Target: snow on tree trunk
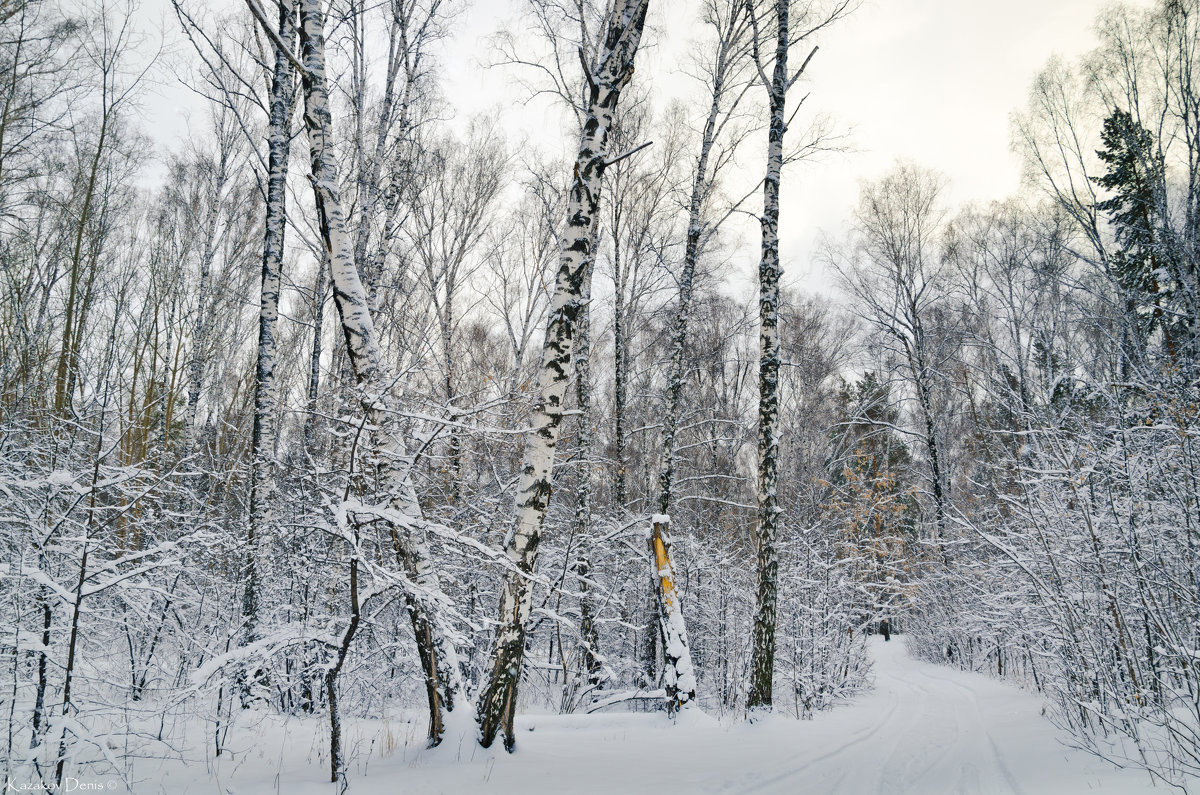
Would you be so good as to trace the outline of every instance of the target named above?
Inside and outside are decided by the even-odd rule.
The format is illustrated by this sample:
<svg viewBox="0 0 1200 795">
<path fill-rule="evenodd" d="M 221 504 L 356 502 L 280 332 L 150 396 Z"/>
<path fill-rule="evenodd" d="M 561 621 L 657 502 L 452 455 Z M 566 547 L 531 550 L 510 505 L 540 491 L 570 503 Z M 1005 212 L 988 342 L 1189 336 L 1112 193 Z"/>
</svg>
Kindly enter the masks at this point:
<svg viewBox="0 0 1200 795">
<path fill-rule="evenodd" d="M 599 654 L 599 635 L 595 621 L 596 610 L 591 587 L 591 557 L 593 553 L 591 533 L 592 512 L 591 507 L 592 494 L 591 477 L 592 473 L 591 446 L 593 441 L 590 366 L 591 293 L 589 272 L 584 281 L 584 291 L 582 297 L 584 304 L 577 334 L 576 375 L 576 399 L 579 412 L 578 441 L 580 452 L 580 475 L 575 516 L 579 550 L 574 569 L 579 594 L 580 612 L 580 637 L 581 673 L 586 679 L 585 692 L 589 693 L 599 686 L 601 679 L 602 659 Z M 594 266 L 594 258 L 586 266 L 590 272 Z"/>
<path fill-rule="evenodd" d="M 405 594 L 423 667 L 426 673 L 430 713 L 430 743 L 440 742 L 448 713 L 454 711 L 463 697 L 460 668 L 454 635 L 443 619 L 447 605 L 425 536 L 426 527 L 411 479 L 412 456 L 401 442 L 389 391 L 391 379 L 383 363 L 366 293 L 360 280 L 340 196 L 338 175 L 332 149 L 332 126 L 325 68 L 324 16 L 319 0 L 300 0 L 300 32 L 306 126 L 309 131 L 312 179 L 321 232 L 328 258 L 335 304 L 338 311 L 350 364 L 361 393 L 362 405 L 372 429 L 371 440 L 380 480 L 387 495 L 387 505 L 375 506 L 374 513 L 388 522 L 396 550 L 409 578 Z"/>
<path fill-rule="evenodd" d="M 663 684 L 668 713 L 673 716 L 696 699 L 696 681 L 680 599 L 674 584 L 674 574 L 669 552 L 669 516 L 661 514 L 653 516 L 650 543 L 654 558 L 656 590 L 664 658 Z"/>
<path fill-rule="evenodd" d="M 776 4 L 776 47 L 773 73 L 768 87 L 769 113 L 767 164 L 763 185 L 764 205 L 761 226 L 762 241 L 759 271 L 760 293 L 760 363 L 759 368 L 758 489 L 758 576 L 749 689 L 747 705 L 750 710 L 771 708 L 777 612 L 778 553 L 776 544 L 779 516 L 777 491 L 779 435 L 778 400 L 779 343 L 778 326 L 780 266 L 778 237 L 779 191 L 783 160 L 783 142 L 786 125 L 784 116 L 788 84 L 787 59 L 790 44 L 788 23 L 790 0 L 779 0 Z"/>
<path fill-rule="evenodd" d="M 629 357 L 628 352 L 626 287 L 620 258 L 621 254 L 620 226 L 614 222 L 613 235 L 614 310 L 613 317 L 613 458 L 615 466 L 613 486 L 613 505 L 619 513 L 625 509 L 627 501 L 627 457 L 625 447 L 625 421 Z"/>
<path fill-rule="evenodd" d="M 713 72 L 712 99 L 701 138 L 701 144 L 688 207 L 688 222 L 683 265 L 679 280 L 679 299 L 672 332 L 670 367 L 667 378 L 666 403 L 660 440 L 661 455 L 658 508 L 664 519 L 668 517 L 672 507 L 676 460 L 676 433 L 680 417 L 680 402 L 684 380 L 685 353 L 697 263 L 702 247 L 705 229 L 701 216 L 705 201 L 712 189 L 716 174 L 710 173 L 709 161 L 731 76 L 730 53 L 740 39 L 739 11 L 733 9 L 727 27 L 718 26 L 719 40 L 716 67 Z M 674 644 L 668 635 L 666 657 L 666 697 L 668 712 L 673 713 L 695 699 L 694 675 L 690 691 L 680 687 L 684 669 L 691 670 L 690 654 L 680 596 L 677 592 L 669 597 L 666 591 L 667 580 L 658 575 L 665 568 L 657 553 L 660 545 L 669 569 L 669 521 L 664 521 L 661 530 L 655 523 L 649 541 L 659 616 L 669 619 L 672 614 L 678 618 L 665 621 L 679 637 Z"/>
<path fill-rule="evenodd" d="M 649 0 L 623 0 L 610 17 L 604 44 L 596 65 L 588 74 L 589 99 L 569 196 L 567 226 L 560 240 L 561 255 L 549 312 L 538 382 L 538 398 L 533 409 L 517 494 L 517 522 L 505 552 L 519 571 L 509 572 L 500 598 L 499 618 L 490 665 L 477 705 L 481 744 L 488 748 L 502 729 L 506 748 L 512 750 L 515 740 L 512 727 L 525 642 L 525 625 L 530 612 L 532 595 L 526 575 L 535 571 L 541 530 L 549 500 L 554 456 L 560 430 L 575 332 L 583 308 L 587 277 L 596 242 L 595 220 L 599 206 L 601 183 L 608 156 L 608 140 L 621 90 L 631 79 Z"/>
<path fill-rule="evenodd" d="M 276 331 L 286 223 L 286 189 L 290 140 L 290 125 L 295 89 L 294 71 L 286 53 L 277 50 L 272 79 L 268 136 L 268 166 L 265 226 L 261 273 L 258 349 L 255 386 L 255 410 L 252 433 L 252 469 L 245 583 L 242 612 L 245 623 L 244 643 L 257 641 L 259 590 L 259 547 L 263 534 L 271 525 L 270 505 L 274 487 L 272 459 L 276 440 L 275 414 L 276 408 L 276 385 L 275 368 L 277 352 Z M 279 7 L 279 32 L 282 41 L 290 45 L 295 39 L 294 5 L 285 1 Z"/>
</svg>

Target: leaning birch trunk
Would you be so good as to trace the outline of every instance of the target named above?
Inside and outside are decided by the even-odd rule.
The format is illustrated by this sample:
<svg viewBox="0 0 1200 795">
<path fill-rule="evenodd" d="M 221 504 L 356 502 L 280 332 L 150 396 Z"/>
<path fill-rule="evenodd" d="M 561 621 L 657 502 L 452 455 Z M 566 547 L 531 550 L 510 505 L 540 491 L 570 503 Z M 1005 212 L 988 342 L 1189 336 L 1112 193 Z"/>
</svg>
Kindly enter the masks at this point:
<svg viewBox="0 0 1200 795">
<path fill-rule="evenodd" d="M 290 125 L 295 89 L 295 74 L 286 53 L 277 50 L 272 79 L 268 136 L 268 166 L 265 226 L 261 273 L 259 330 L 255 388 L 255 404 L 252 434 L 252 468 L 245 582 L 243 601 L 244 641 L 248 644 L 258 639 L 259 569 L 261 539 L 271 524 L 270 504 L 274 487 L 272 460 L 276 438 L 275 418 L 276 404 L 276 332 L 286 221 L 286 190 L 290 141 Z M 295 39 L 294 6 L 290 0 L 284 0 L 279 7 L 279 34 L 284 43 L 290 46 Z"/>
<path fill-rule="evenodd" d="M 362 396 L 362 406 L 372 430 L 371 441 L 380 479 L 389 498 L 379 515 L 388 523 L 397 555 L 409 576 L 405 596 L 426 678 L 430 713 L 429 737 L 432 745 L 439 743 L 445 728 L 445 720 L 463 698 L 460 667 L 453 634 L 443 621 L 446 603 L 425 536 L 426 527 L 411 479 L 412 456 L 399 440 L 396 416 L 390 408 L 390 379 L 383 364 L 366 294 L 355 265 L 353 249 L 341 202 L 337 171 L 331 146 L 332 126 L 325 70 L 324 16 L 319 0 L 300 0 L 300 37 L 306 125 L 309 132 L 312 180 L 321 233 L 328 257 L 335 304 L 338 311 L 350 364 Z"/>
<path fill-rule="evenodd" d="M 621 91 L 631 78 L 649 0 L 622 0 L 610 17 L 604 43 L 595 67 L 588 73 L 589 99 L 569 197 L 567 227 L 560 241 L 560 261 L 548 317 L 538 382 L 538 399 L 533 409 L 517 494 L 517 524 L 505 551 L 517 570 L 508 574 L 499 602 L 499 618 L 490 665 L 477 705 L 481 745 L 489 748 L 501 730 L 506 748 L 511 751 L 514 745 L 513 722 L 525 642 L 525 625 L 532 606 L 528 575 L 535 571 L 540 534 L 550 495 L 554 454 L 560 431 L 576 326 L 579 320 L 596 239 L 594 223 L 598 211 L 602 178 L 608 155 L 608 138 Z"/>
<path fill-rule="evenodd" d="M 776 0 L 776 42 L 773 73 L 767 86 L 769 105 L 767 165 L 763 184 L 764 206 L 760 222 L 762 239 L 759 271 L 760 293 L 760 343 L 758 453 L 758 503 L 757 554 L 758 576 L 749 690 L 746 706 L 750 709 L 771 709 L 777 611 L 778 550 L 776 546 L 779 512 L 777 490 L 779 435 L 778 398 L 778 373 L 780 360 L 778 328 L 779 287 L 781 273 L 778 238 L 779 192 L 783 161 L 784 117 L 788 84 L 789 14 L 790 0 Z"/>
</svg>

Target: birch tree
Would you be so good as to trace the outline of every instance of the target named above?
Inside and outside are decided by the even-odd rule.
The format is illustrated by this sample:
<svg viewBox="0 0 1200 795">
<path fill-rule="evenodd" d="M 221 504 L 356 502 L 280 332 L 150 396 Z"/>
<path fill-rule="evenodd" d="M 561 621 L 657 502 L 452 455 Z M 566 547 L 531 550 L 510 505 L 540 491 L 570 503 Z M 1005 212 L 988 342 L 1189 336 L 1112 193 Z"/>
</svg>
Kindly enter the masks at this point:
<svg viewBox="0 0 1200 795">
<path fill-rule="evenodd" d="M 256 641 L 259 618 L 259 549 L 262 536 L 271 529 L 271 505 L 274 488 L 273 464 L 277 435 L 275 419 L 278 391 L 276 382 L 277 330 L 287 214 L 286 198 L 296 73 L 285 49 L 276 47 L 270 90 L 270 111 L 267 135 L 268 155 L 263 246 L 261 264 L 257 359 L 255 373 L 254 412 L 251 443 L 251 479 L 243 615 L 246 624 L 245 639 L 248 644 Z M 295 40 L 295 4 L 283 0 L 278 7 L 278 36 L 289 51 Z"/>
<path fill-rule="evenodd" d="M 515 568 L 507 574 L 500 599 L 499 617 L 491 659 L 480 693 L 477 710 L 482 745 L 489 748 L 501 731 L 506 749 L 514 747 L 513 721 L 525 642 L 525 624 L 530 614 L 532 594 L 528 575 L 536 571 L 538 545 L 550 495 L 555 448 L 558 441 L 576 329 L 586 291 L 586 281 L 596 245 L 596 225 L 603 171 L 611 163 L 608 140 L 621 92 L 632 78 L 634 59 L 641 41 L 649 0 L 625 0 L 612 9 L 595 63 L 586 67 L 588 108 L 581 132 L 567 212 L 566 228 L 560 239 L 561 255 L 550 305 L 535 402 L 517 493 L 517 522 L 504 552 Z"/>
<path fill-rule="evenodd" d="M 751 53 L 758 80 L 767 95 L 768 129 L 765 175 L 763 181 L 763 210 L 760 221 L 762 243 L 758 274 L 760 327 L 759 344 L 758 473 L 758 520 L 756 532 L 758 577 L 748 706 L 749 710 L 772 708 L 779 561 L 776 543 L 779 525 L 778 476 L 779 435 L 778 380 L 780 360 L 778 322 L 782 270 L 779 253 L 779 200 L 782 171 L 788 157 L 784 147 L 785 134 L 801 103 L 795 105 L 790 117 L 787 112 L 790 91 L 802 77 L 817 49 L 814 45 L 798 68 L 792 69 L 788 62 L 793 50 L 806 45 L 820 31 L 851 12 L 855 0 L 836 0 L 827 8 L 795 0 L 747 1 L 751 25 Z"/>
<path fill-rule="evenodd" d="M 412 457 L 400 438 L 391 398 L 392 381 L 384 365 L 367 297 L 354 262 L 353 250 L 341 199 L 337 165 L 332 148 L 332 120 L 326 73 L 324 14 L 319 0 L 301 0 L 299 29 L 301 52 L 299 68 L 305 99 L 305 124 L 309 134 L 312 181 L 320 226 L 348 357 L 360 392 L 362 408 L 371 427 L 371 441 L 388 503 L 373 508 L 372 512 L 387 523 L 406 574 L 405 595 L 426 679 L 430 716 L 429 734 L 432 745 L 441 741 L 447 717 L 461 704 L 463 691 L 454 634 L 443 614 L 447 607 L 425 534 L 426 527 L 412 482 Z M 340 759 L 333 762 L 334 779 L 339 773 Z"/>
</svg>

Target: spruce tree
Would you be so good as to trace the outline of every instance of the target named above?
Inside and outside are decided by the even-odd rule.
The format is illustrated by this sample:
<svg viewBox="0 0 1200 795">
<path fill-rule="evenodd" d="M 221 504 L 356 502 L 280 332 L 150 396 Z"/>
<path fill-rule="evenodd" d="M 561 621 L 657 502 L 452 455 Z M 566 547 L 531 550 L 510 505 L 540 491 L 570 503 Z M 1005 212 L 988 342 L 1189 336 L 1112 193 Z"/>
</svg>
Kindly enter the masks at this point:
<svg viewBox="0 0 1200 795">
<path fill-rule="evenodd" d="M 1125 338 L 1126 360 L 1144 348 L 1148 338 L 1160 327 L 1169 340 L 1169 329 L 1163 325 L 1163 304 L 1169 297 L 1168 278 L 1168 248 L 1164 243 L 1166 224 L 1164 203 L 1165 189 L 1165 163 L 1153 135 L 1126 111 L 1115 108 L 1105 121 L 1101 138 L 1103 147 L 1095 153 L 1107 167 L 1106 174 L 1093 179 L 1101 187 L 1113 193 L 1095 206 L 1105 214 L 1114 228 L 1117 247 L 1109 262 L 1110 273 L 1124 293 L 1128 327 L 1136 333 L 1136 339 Z"/>
</svg>

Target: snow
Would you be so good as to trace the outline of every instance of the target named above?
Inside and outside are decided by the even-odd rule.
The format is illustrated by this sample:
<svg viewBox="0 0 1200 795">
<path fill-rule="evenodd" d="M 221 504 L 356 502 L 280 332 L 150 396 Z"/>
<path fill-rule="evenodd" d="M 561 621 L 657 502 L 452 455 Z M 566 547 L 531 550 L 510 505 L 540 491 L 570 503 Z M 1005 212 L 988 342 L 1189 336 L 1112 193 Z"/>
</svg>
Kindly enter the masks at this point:
<svg viewBox="0 0 1200 795">
<path fill-rule="evenodd" d="M 423 749 L 423 720 L 346 721 L 350 792 L 493 793 L 582 793 L 641 792 L 862 794 L 867 793 L 999 793 L 1071 795 L 1075 793 L 1159 793 L 1145 773 L 1120 769 L 1062 743 L 1065 738 L 1043 716 L 1040 698 L 988 677 L 918 662 L 907 656 L 901 636 L 890 642 L 872 638 L 876 688 L 853 702 L 803 721 L 777 713 L 753 724 L 738 721 L 722 723 L 695 710 L 687 710 L 675 726 L 661 713 L 519 716 L 516 754 L 478 748 L 471 727 L 455 727 L 439 749 Z M 258 725 L 237 727 L 230 738 L 233 753 L 185 767 L 178 762 L 140 764 L 136 793 L 280 793 L 300 795 L 335 792 L 327 779 L 326 723 L 317 719 L 270 720 L 248 712 Z"/>
</svg>

